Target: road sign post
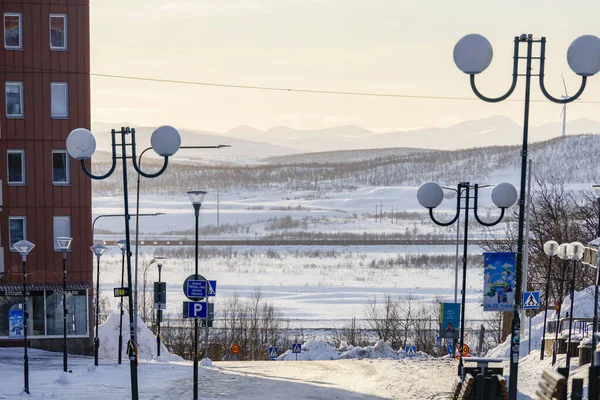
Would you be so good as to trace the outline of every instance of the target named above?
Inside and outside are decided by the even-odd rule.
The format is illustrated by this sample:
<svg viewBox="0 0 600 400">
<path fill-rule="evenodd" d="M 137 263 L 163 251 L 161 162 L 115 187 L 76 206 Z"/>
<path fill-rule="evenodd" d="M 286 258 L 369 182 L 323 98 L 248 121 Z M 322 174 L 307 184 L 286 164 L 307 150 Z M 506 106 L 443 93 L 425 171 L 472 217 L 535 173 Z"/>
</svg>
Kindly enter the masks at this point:
<svg viewBox="0 0 600 400">
<path fill-rule="evenodd" d="M 293 343 L 292 346 L 292 351 L 296 356 L 296 362 L 298 358 L 298 354 L 301 353 L 302 345 L 299 343 Z"/>
</svg>

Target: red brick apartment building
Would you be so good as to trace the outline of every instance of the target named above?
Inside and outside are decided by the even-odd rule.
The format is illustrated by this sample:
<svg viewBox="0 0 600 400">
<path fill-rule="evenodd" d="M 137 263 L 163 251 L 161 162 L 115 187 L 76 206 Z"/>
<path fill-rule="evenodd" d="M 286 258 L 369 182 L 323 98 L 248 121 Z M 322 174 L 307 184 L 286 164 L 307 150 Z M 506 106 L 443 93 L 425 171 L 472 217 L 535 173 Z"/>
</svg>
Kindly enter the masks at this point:
<svg viewBox="0 0 600 400">
<path fill-rule="evenodd" d="M 21 258 L 11 245 L 24 238 L 36 245 L 27 258 L 27 281 L 28 338 L 32 347 L 55 350 L 62 350 L 62 254 L 56 247 L 56 237 L 65 236 L 73 237 L 72 247 L 67 256 L 67 295 L 69 352 L 89 354 L 93 348 L 92 339 L 93 260 L 89 247 L 91 243 L 91 180 L 83 173 L 79 164 L 67 156 L 65 141 L 70 131 L 79 127 L 90 129 L 90 87 L 89 0 L 1 0 L 0 8 L 3 24 L 2 32 L 3 44 L 0 49 L 0 87 L 4 92 L 0 97 L 0 178 L 1 182 L 0 239 L 0 346 L 23 346 L 18 318 L 22 317 L 23 281 Z"/>
</svg>

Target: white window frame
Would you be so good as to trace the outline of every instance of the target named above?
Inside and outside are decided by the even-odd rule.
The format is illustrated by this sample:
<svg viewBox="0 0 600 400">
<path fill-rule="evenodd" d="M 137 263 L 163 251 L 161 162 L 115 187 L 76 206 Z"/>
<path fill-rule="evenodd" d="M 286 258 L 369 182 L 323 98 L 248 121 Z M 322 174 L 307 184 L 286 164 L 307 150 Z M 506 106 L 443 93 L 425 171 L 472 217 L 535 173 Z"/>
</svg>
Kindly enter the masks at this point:
<svg viewBox="0 0 600 400">
<path fill-rule="evenodd" d="M 67 82 L 52 82 L 51 85 L 51 117 L 55 119 L 64 119 L 69 118 L 69 87 Z M 65 114 L 54 114 L 52 110 L 52 106 L 53 98 L 52 100 L 53 88 L 55 88 L 56 87 L 62 87 L 64 88 L 65 96 Z"/>
<path fill-rule="evenodd" d="M 72 237 L 71 234 L 72 230 L 71 221 L 71 217 L 69 216 L 54 216 L 53 219 L 53 237 L 54 249 L 57 253 L 58 252 L 62 250 L 57 248 L 57 243 L 56 241 L 58 237 Z M 57 235 L 56 222 L 60 220 L 66 220 L 68 223 L 68 232 L 61 232 Z M 71 251 L 71 249 L 68 250 Z"/>
<path fill-rule="evenodd" d="M 7 118 L 24 118 L 24 91 L 23 82 L 15 81 L 6 81 L 5 84 L 5 110 Z M 8 106 L 8 90 L 9 86 L 18 86 L 20 95 L 20 114 L 13 114 L 9 113 Z"/>
<path fill-rule="evenodd" d="M 71 181 L 70 178 L 70 162 L 68 154 L 66 150 L 52 150 L 52 157 L 51 161 L 52 163 L 51 167 L 52 175 L 52 179 L 53 185 L 57 186 L 61 186 L 70 185 Z M 54 178 L 54 155 L 56 154 L 64 154 L 66 162 L 65 163 L 65 167 L 66 171 L 65 174 L 66 180 L 65 182 L 55 181 Z"/>
<path fill-rule="evenodd" d="M 7 182 L 9 186 L 19 186 L 26 185 L 26 169 L 25 154 L 25 150 L 18 150 L 8 149 L 7 152 Z M 21 156 L 22 177 L 22 181 L 15 182 L 10 180 L 9 162 L 8 158 L 9 154 L 20 154 Z"/>
<path fill-rule="evenodd" d="M 3 37 L 4 44 L 4 48 L 8 50 L 23 50 L 23 27 L 22 23 L 23 23 L 22 13 L 6 12 L 3 15 L 3 27 L 4 39 Z M 19 46 L 8 46 L 6 43 L 6 17 L 8 16 L 12 17 L 17 16 L 19 20 Z"/>
<path fill-rule="evenodd" d="M 17 252 L 17 251 L 12 244 L 12 238 L 10 230 L 10 221 L 13 220 L 23 220 L 23 240 L 27 240 L 27 217 L 23 216 L 9 216 L 9 222 L 8 226 L 9 240 L 10 251 L 13 252 Z"/>
<path fill-rule="evenodd" d="M 67 14 L 50 14 L 49 19 L 49 33 L 50 49 L 53 50 L 68 50 L 68 18 Z M 51 34 L 52 30 L 52 26 L 51 24 L 52 18 L 63 18 L 64 22 L 64 46 L 53 46 L 52 43 L 52 38 Z"/>
</svg>

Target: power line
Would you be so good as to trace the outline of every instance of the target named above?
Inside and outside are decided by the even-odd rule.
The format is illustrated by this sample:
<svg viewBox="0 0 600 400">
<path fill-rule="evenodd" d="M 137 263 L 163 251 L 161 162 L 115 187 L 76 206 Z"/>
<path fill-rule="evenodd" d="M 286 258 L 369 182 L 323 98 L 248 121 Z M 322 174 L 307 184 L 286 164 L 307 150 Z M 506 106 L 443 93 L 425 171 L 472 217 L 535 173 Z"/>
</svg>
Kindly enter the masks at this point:
<svg viewBox="0 0 600 400">
<path fill-rule="evenodd" d="M 268 86 L 235 84 L 200 81 L 181 80 L 125 75 L 96 73 L 90 72 L 90 76 L 102 78 L 116 79 L 162 83 L 187 85 L 226 88 L 297 93 L 338 95 L 370 97 L 379 97 L 432 100 L 480 101 L 477 97 L 441 96 L 420 95 L 391 93 L 344 91 L 313 89 L 276 87 Z M 69 74 L 78 74 L 89 75 L 86 72 L 62 70 L 58 70 L 10 65 L 0 65 L 0 66 L 9 68 L 22 69 L 28 69 L 31 71 L 0 71 L 1 72 L 28 73 L 46 73 Z M 576 100 L 577 103 L 588 104 L 600 104 L 600 100 Z M 541 99 L 532 99 L 531 102 L 552 104 L 546 100 Z M 508 99 L 509 102 L 523 102 L 523 99 Z"/>
</svg>

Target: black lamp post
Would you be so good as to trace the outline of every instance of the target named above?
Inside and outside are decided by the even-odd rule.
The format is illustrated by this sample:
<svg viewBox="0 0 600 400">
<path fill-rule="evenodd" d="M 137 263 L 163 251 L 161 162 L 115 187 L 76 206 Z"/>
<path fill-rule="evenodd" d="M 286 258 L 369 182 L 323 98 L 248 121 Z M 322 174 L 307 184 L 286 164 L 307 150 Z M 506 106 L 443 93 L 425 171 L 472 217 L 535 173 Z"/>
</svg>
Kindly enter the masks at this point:
<svg viewBox="0 0 600 400">
<path fill-rule="evenodd" d="M 559 244 L 555 241 L 550 240 L 546 242 L 543 247 L 544 252 L 549 256 L 549 264 L 546 281 L 545 294 L 544 319 L 542 339 L 541 346 L 540 356 L 540 360 L 544 359 L 545 344 L 545 340 L 547 317 L 549 296 L 550 286 L 550 281 L 552 266 L 552 257 L 558 253 Z"/>
<path fill-rule="evenodd" d="M 572 242 L 567 247 L 567 255 L 573 262 L 571 289 L 571 299 L 569 321 L 569 330 L 567 346 L 566 366 L 568 373 L 570 370 L 570 363 L 572 348 L 571 336 L 572 334 L 573 312 L 574 308 L 574 297 L 576 274 L 577 261 L 582 259 L 584 254 L 585 248 L 582 243 L 576 242 Z"/>
<path fill-rule="evenodd" d="M 478 214 L 478 204 L 479 184 L 472 185 L 468 182 L 463 182 L 459 183 L 457 189 L 451 189 L 456 191 L 457 195 L 456 213 L 453 219 L 448 222 L 441 222 L 436 219 L 433 214 L 433 209 L 439 206 L 444 198 L 443 189 L 439 184 L 432 182 L 427 182 L 420 187 L 417 193 L 419 203 L 424 207 L 429 209 L 429 214 L 432 221 L 439 226 L 449 226 L 455 223 L 459 219 L 461 211 L 461 202 L 464 193 L 464 232 L 463 255 L 463 265 L 461 309 L 460 338 L 460 343 L 458 375 L 464 377 L 462 350 L 464 346 L 465 313 L 466 295 L 466 278 L 468 247 L 468 226 L 469 218 L 468 216 L 470 207 L 469 202 L 471 198 L 475 201 L 472 208 L 474 212 L 474 216 L 479 223 L 485 226 L 493 226 L 501 222 L 506 209 L 515 203 L 517 196 L 517 192 L 513 185 L 506 183 L 501 183 L 494 188 L 492 194 L 492 199 L 495 205 L 501 209 L 501 213 L 497 220 L 490 223 L 482 221 Z M 472 198 L 469 192 L 472 188 L 474 190 Z"/>
<path fill-rule="evenodd" d="M 99 339 L 98 333 L 99 323 L 99 311 L 100 313 L 99 304 L 100 300 L 99 293 L 100 264 L 100 258 L 102 255 L 108 248 L 100 244 L 96 244 L 90 247 L 90 249 L 97 258 L 97 266 L 96 289 L 96 294 L 95 303 L 96 307 L 95 314 L 95 327 L 94 350 L 94 365 L 98 367 L 98 361 Z"/>
<path fill-rule="evenodd" d="M 597 340 L 596 334 L 598 330 L 598 304 L 599 296 L 600 274 L 600 241 L 597 248 L 596 257 L 596 274 L 594 294 L 594 307 L 592 345 L 592 355 L 591 366 L 595 366 L 595 358 L 594 353 L 596 352 Z M 600 185 L 591 185 L 594 191 L 597 199 L 599 210 L 599 218 L 596 236 L 598 238 L 600 238 Z"/>
<path fill-rule="evenodd" d="M 68 237 L 59 237 L 56 239 L 57 245 L 57 249 L 61 250 L 62 254 L 63 264 L 63 368 L 64 372 L 67 372 L 67 314 L 66 291 L 67 271 L 66 267 L 66 263 L 67 253 L 71 247 L 72 238 Z"/>
<path fill-rule="evenodd" d="M 162 311 L 160 299 L 162 299 L 161 276 L 162 267 L 164 262 L 165 257 L 155 257 L 156 262 L 158 269 L 158 283 L 159 299 L 156 319 L 157 317 L 157 357 L 160 357 L 160 348 L 161 340 L 160 331 L 162 319 L 163 309 Z"/>
<path fill-rule="evenodd" d="M 199 214 L 203 199 L 207 192 L 203 191 L 188 191 L 187 193 L 193 206 L 195 213 L 195 279 L 198 280 L 198 258 L 199 236 Z M 193 382 L 193 400 L 198 400 L 198 319 L 194 318 L 194 346 L 193 375 L 194 373 Z"/>
<path fill-rule="evenodd" d="M 557 252 L 557 256 L 563 261 L 559 295 L 558 296 L 558 301 L 556 307 L 556 320 L 557 318 L 554 343 L 552 351 L 552 366 L 554 366 L 556 362 L 558 341 L 558 337 L 561 326 L 560 319 L 564 289 L 565 275 L 568 265 L 567 261 L 569 258 L 567 254 L 567 250 L 568 244 L 564 243 L 558 246 Z"/>
<path fill-rule="evenodd" d="M 520 332 L 519 299 L 521 298 L 522 264 L 526 192 L 526 174 L 528 151 L 528 134 L 531 81 L 533 68 L 532 64 L 534 60 L 539 60 L 539 70 L 538 74 L 540 87 L 544 96 L 555 103 L 564 104 L 574 101 L 584 92 L 588 75 L 592 76 L 600 70 L 600 39 L 595 36 L 589 35 L 582 36 L 573 41 L 568 50 L 567 57 L 570 68 L 583 79 L 580 88 L 573 97 L 554 98 L 547 91 L 544 84 L 545 68 L 545 55 L 546 37 L 538 39 L 529 34 L 523 34 L 514 38 L 513 77 L 511 86 L 505 94 L 496 98 L 490 98 L 481 94 L 475 85 L 475 75 L 484 71 L 491 64 L 493 53 L 492 46 L 486 38 L 477 34 L 470 34 L 459 40 L 454 49 L 454 60 L 458 68 L 470 76 L 471 87 L 476 96 L 482 100 L 493 103 L 502 101 L 508 98 L 515 90 L 519 76 L 525 76 L 524 118 L 521 157 L 521 178 L 519 204 L 519 213 L 516 268 L 515 302 L 513 306 L 513 318 L 511 328 L 511 343 L 509 393 L 509 400 L 516 400 L 517 394 L 518 367 L 520 340 Z M 526 68 L 523 74 L 519 74 L 519 61 L 522 59 L 526 60 Z M 534 45 L 540 45 L 540 56 L 534 56 L 533 50 Z M 526 44 L 526 56 L 520 56 L 520 50 L 521 44 Z"/>
<path fill-rule="evenodd" d="M 20 240 L 13 245 L 13 248 L 22 256 L 23 278 L 23 295 L 24 301 L 23 305 L 24 337 L 24 389 L 25 393 L 30 394 L 29 387 L 29 372 L 27 340 L 28 327 L 27 326 L 28 317 L 27 306 L 27 267 L 26 258 L 29 253 L 36 245 L 26 240 Z"/>
<path fill-rule="evenodd" d="M 122 295 L 120 298 L 120 316 L 118 344 L 118 364 L 122 364 L 122 325 L 124 312 L 123 305 L 123 301 L 124 297 Z M 122 257 L 121 284 L 121 287 L 123 287 L 124 283 L 125 263 L 126 247 L 126 240 L 120 240 L 114 243 L 118 246 L 121 251 Z"/>
<path fill-rule="evenodd" d="M 137 357 L 137 344 L 135 340 L 134 315 L 132 289 L 131 247 L 130 236 L 130 222 L 127 173 L 127 159 L 131 159 L 137 173 L 147 178 L 159 177 L 167 168 L 169 157 L 176 153 L 180 146 L 181 140 L 179 133 L 176 129 L 170 126 L 161 126 L 154 131 L 151 138 L 152 147 L 156 153 L 164 158 L 163 166 L 159 171 L 153 174 L 144 173 L 137 164 L 135 129 L 122 127 L 120 131 L 111 130 L 112 166 L 106 174 L 99 176 L 88 171 L 85 161 L 90 159 L 95 150 L 96 142 L 92 133 L 88 129 L 79 128 L 72 131 L 67 138 L 66 144 L 68 153 L 74 158 L 80 161 L 82 169 L 91 179 L 102 180 L 111 176 L 115 170 L 119 159 L 122 161 L 122 166 L 125 225 L 127 265 L 129 299 L 130 339 L 128 343 L 128 353 L 130 364 L 132 400 L 138 400 Z M 120 134 L 121 144 L 117 145 L 116 134 Z M 129 146 L 131 150 L 131 155 L 126 154 Z M 117 146 L 120 146 L 120 154 L 117 154 Z"/>
</svg>

